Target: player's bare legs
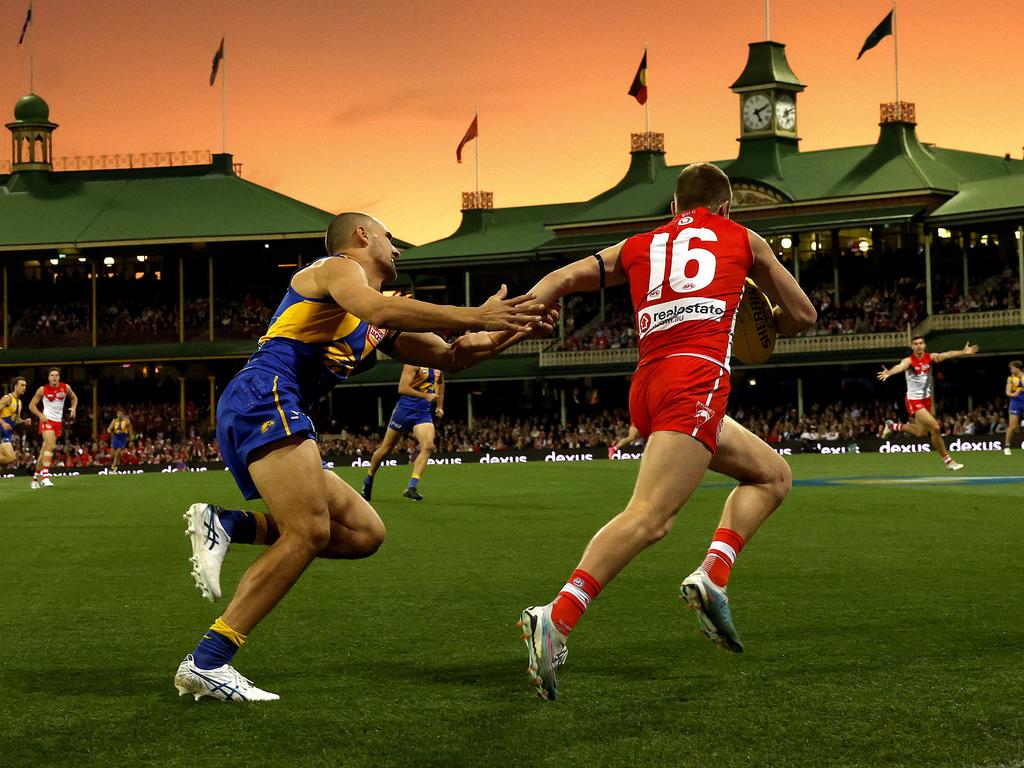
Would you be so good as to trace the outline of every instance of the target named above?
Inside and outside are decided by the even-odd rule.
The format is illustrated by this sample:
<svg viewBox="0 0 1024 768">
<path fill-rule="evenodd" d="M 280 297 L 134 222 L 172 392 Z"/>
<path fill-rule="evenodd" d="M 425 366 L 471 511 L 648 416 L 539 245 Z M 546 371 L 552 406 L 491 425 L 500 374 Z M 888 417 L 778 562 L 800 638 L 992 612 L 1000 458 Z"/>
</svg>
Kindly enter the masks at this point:
<svg viewBox="0 0 1024 768">
<path fill-rule="evenodd" d="M 1013 415 L 1011 414 L 1009 417 L 1007 430 L 1005 434 L 1004 449 L 1004 454 L 1009 455 L 1013 446 L 1013 439 L 1019 428 L 1019 424 L 1020 420 L 1019 416 Z"/>
<path fill-rule="evenodd" d="M 12 445 L 6 442 L 4 443 L 0 443 L 0 467 L 12 464 L 16 461 L 16 455 Z"/>
<path fill-rule="evenodd" d="M 381 443 L 371 456 L 370 463 L 363 485 L 361 493 L 362 497 L 367 501 L 371 501 L 373 481 L 375 475 L 384 459 L 392 452 L 401 434 L 389 427 L 386 431 L 385 435 Z"/>
<path fill-rule="evenodd" d="M 249 463 L 249 471 L 276 524 L 279 534 L 277 539 L 249 568 L 243 576 L 233 598 L 222 617 L 223 621 L 239 634 L 247 635 L 282 598 L 312 561 L 332 543 L 332 501 L 340 528 L 350 530 L 368 522 L 367 509 L 377 519 L 369 530 L 360 532 L 365 538 L 355 546 L 364 551 L 370 548 L 369 542 L 377 535 L 375 550 L 383 539 L 384 527 L 368 505 L 356 507 L 357 497 L 353 490 L 349 496 L 323 472 L 321 458 L 314 441 L 302 437 L 274 443 L 272 449 Z M 345 534 L 339 529 L 339 539 Z"/>
<path fill-rule="evenodd" d="M 358 559 L 371 556 L 379 549 L 386 536 L 386 528 L 375 510 L 349 485 L 331 471 L 324 471 L 328 498 L 328 505 L 330 520 L 330 537 L 326 546 L 318 553 L 318 557 L 334 559 Z"/>
<path fill-rule="evenodd" d="M 636 555 L 668 534 L 672 527 L 676 513 L 687 501 L 699 483 L 712 457 L 708 449 L 696 439 L 677 432 L 659 431 L 651 434 L 641 461 L 633 495 L 625 510 L 600 529 L 589 543 L 577 568 L 587 571 L 603 586 L 608 584 Z"/>
<path fill-rule="evenodd" d="M 719 440 L 718 449 L 710 464 L 710 469 L 737 480 L 739 484 L 727 498 L 719 526 L 737 531 L 747 543 L 765 521 L 781 504 L 788 494 L 792 484 L 792 472 L 786 461 L 767 444 L 729 417 L 725 417 Z"/>
<path fill-rule="evenodd" d="M 32 488 L 36 488 L 42 486 L 52 486 L 53 484 L 49 477 L 49 469 L 51 465 L 57 439 L 55 431 L 51 429 L 44 429 L 42 432 L 42 447 L 36 465 L 32 483 Z"/>
<path fill-rule="evenodd" d="M 419 445 L 419 451 L 415 460 L 412 476 L 403 495 L 417 501 L 423 498 L 418 491 L 418 484 L 428 465 L 428 461 L 435 449 L 435 426 L 431 423 L 421 423 L 413 426 L 413 434 Z"/>
<path fill-rule="evenodd" d="M 933 450 L 939 453 L 947 468 L 956 470 L 962 469 L 963 465 L 953 460 L 949 454 L 941 434 L 940 426 L 934 416 L 926 409 L 920 409 L 915 415 L 916 426 L 925 433 L 913 432 L 922 437 L 928 435 Z"/>
</svg>

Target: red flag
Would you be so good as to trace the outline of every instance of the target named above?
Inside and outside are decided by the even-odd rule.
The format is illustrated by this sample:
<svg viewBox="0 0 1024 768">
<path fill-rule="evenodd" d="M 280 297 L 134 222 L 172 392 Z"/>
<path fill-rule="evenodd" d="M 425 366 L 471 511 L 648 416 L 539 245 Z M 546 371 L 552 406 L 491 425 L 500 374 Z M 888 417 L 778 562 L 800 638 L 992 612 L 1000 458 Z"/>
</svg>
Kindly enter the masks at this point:
<svg viewBox="0 0 1024 768">
<path fill-rule="evenodd" d="M 475 116 L 473 120 L 459 144 L 456 151 L 457 160 L 460 164 L 462 161 L 462 150 L 465 144 L 471 140 L 477 138 L 478 134 L 478 116 Z"/>
<path fill-rule="evenodd" d="M 642 60 L 628 92 L 629 95 L 632 96 L 642 105 L 646 103 L 647 99 L 646 71 L 647 67 L 647 51 L 645 50 Z"/>
</svg>

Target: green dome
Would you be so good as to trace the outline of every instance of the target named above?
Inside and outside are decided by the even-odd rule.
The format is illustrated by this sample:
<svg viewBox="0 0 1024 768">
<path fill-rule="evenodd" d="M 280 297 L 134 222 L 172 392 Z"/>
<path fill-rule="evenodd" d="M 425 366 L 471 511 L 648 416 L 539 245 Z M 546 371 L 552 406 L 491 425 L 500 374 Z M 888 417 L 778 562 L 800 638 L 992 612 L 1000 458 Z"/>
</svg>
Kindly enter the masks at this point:
<svg viewBox="0 0 1024 768">
<path fill-rule="evenodd" d="M 34 93 L 21 97 L 15 106 L 14 115 L 16 121 L 31 122 L 48 122 L 49 116 L 49 108 L 46 101 Z"/>
</svg>

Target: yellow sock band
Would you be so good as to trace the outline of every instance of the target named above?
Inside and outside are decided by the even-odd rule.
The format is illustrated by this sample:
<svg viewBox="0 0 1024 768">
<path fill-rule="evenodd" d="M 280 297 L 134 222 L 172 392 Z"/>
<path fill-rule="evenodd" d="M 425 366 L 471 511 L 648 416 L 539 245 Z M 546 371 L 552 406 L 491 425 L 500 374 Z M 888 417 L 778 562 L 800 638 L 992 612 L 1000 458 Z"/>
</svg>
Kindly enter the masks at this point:
<svg viewBox="0 0 1024 768">
<path fill-rule="evenodd" d="M 254 517 L 256 529 L 255 536 L 253 544 L 258 545 L 266 544 L 268 529 L 267 515 L 265 513 L 253 511 L 252 513 Z"/>
<path fill-rule="evenodd" d="M 416 473 L 413 473 L 411 477 L 414 479 L 418 480 L 421 479 L 421 475 Z"/>
<path fill-rule="evenodd" d="M 223 621 L 221 616 L 211 625 L 210 630 L 218 633 L 226 638 L 240 648 L 245 643 L 247 636 L 236 631 Z"/>
</svg>

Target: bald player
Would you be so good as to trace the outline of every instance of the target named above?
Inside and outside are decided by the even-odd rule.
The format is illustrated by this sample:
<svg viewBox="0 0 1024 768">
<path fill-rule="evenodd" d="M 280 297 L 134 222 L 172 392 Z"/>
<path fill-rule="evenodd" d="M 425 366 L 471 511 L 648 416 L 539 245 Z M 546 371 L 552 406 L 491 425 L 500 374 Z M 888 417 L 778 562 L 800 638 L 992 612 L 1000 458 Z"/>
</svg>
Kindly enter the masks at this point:
<svg viewBox="0 0 1024 768">
<path fill-rule="evenodd" d="M 185 514 L 193 550 L 193 574 L 204 598 L 220 598 L 220 568 L 229 543 L 269 545 L 244 574 L 229 605 L 180 664 L 173 681 L 179 693 L 228 701 L 269 701 L 280 697 L 257 687 L 231 667 L 232 658 L 254 628 L 285 595 L 314 558 L 353 559 L 372 556 L 385 540 L 385 527 L 373 507 L 340 478 L 323 468 L 308 408 L 338 383 L 374 364 L 377 347 L 402 362 L 450 371 L 464 368 L 496 354 L 518 332 L 550 333 L 555 312 L 544 314 L 530 295 L 506 298 L 505 285 L 478 308 L 438 305 L 381 293 L 381 286 L 396 279 L 399 252 L 384 224 L 363 213 L 345 213 L 333 219 L 326 236 L 327 255 L 294 273 L 256 352 L 223 392 L 217 408 L 217 439 L 224 459 L 245 499 L 263 498 L 269 513 L 224 510 L 212 504 L 196 503 Z M 449 345 L 428 329 L 508 331 L 504 334 L 472 333 Z M 290 648 L 306 641 L 300 625 L 289 640 Z"/>
</svg>

